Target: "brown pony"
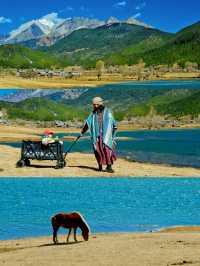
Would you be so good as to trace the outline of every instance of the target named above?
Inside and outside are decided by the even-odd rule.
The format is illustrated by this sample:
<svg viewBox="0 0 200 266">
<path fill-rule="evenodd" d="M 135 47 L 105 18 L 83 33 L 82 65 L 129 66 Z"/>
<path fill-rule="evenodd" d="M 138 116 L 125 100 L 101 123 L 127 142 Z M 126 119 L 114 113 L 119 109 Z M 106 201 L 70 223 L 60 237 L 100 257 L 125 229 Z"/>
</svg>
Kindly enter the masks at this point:
<svg viewBox="0 0 200 266">
<path fill-rule="evenodd" d="M 71 233 L 71 230 L 74 229 L 74 239 L 77 243 L 76 232 L 78 227 L 81 229 L 83 238 L 86 241 L 88 241 L 89 237 L 89 233 L 90 231 L 89 227 L 84 219 L 81 214 L 77 212 L 72 212 L 74 213 L 59 213 L 52 217 L 51 220 L 52 225 L 53 229 L 53 242 L 56 244 L 58 242 L 57 237 L 57 232 L 60 227 L 62 227 L 68 229 L 70 229 L 69 230 L 66 242 L 67 241 L 68 242 L 69 241 L 69 237 Z"/>
</svg>

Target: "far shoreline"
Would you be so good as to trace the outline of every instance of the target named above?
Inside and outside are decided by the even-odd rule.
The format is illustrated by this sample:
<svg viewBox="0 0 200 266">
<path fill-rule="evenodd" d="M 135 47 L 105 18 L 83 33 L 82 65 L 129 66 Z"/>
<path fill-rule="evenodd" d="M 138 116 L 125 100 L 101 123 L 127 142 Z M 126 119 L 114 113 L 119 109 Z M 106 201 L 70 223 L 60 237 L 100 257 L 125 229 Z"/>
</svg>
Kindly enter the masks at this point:
<svg viewBox="0 0 200 266">
<path fill-rule="evenodd" d="M 187 73 L 167 73 L 161 77 L 157 77 L 149 79 L 142 80 L 138 80 L 134 77 L 121 77 L 123 76 L 116 77 L 112 76 L 106 77 L 103 76 L 101 80 L 98 80 L 95 76 L 84 78 L 71 79 L 55 78 L 46 78 L 28 79 L 12 76 L 0 76 L 0 89 L 39 89 L 67 89 L 79 87 L 83 87 L 95 88 L 99 86 L 109 85 L 121 83 L 126 82 L 141 82 L 162 81 L 166 81 L 189 80 L 200 80 L 200 74 L 195 72 Z"/>
<path fill-rule="evenodd" d="M 23 140 L 29 140 L 36 141 L 41 139 L 41 137 L 37 135 L 43 135 L 43 133 L 46 128 L 47 127 L 36 127 L 33 125 L 30 126 L 30 122 L 29 124 L 25 125 L 22 126 L 18 124 L 4 125 L 0 125 L 0 142 L 20 142 Z M 182 130 L 196 130 L 200 129 L 200 123 L 198 124 L 186 124 L 179 126 L 159 127 L 153 127 L 150 129 L 147 127 L 143 127 L 139 125 L 133 124 L 129 124 L 125 125 L 119 122 L 118 125 L 118 132 L 127 132 L 131 131 L 135 132 L 140 131 L 159 131 Z M 51 127 L 55 134 L 79 134 L 81 130 L 80 128 L 72 127 L 67 128 L 55 127 Z M 62 138 L 63 140 L 74 141 L 77 137 L 73 135 L 67 135 L 69 136 L 65 136 Z M 129 138 L 127 137 L 118 137 L 125 140 Z M 84 136 L 81 138 L 89 138 L 89 136 Z"/>
</svg>

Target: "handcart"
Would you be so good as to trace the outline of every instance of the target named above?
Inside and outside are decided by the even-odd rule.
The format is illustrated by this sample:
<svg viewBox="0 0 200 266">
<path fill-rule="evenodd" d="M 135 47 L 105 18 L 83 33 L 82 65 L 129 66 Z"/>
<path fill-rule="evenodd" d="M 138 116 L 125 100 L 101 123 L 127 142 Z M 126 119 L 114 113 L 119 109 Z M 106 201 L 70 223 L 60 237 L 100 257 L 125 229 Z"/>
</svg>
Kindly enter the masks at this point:
<svg viewBox="0 0 200 266">
<path fill-rule="evenodd" d="M 31 164 L 31 160 L 50 160 L 52 161 L 56 159 L 57 163 L 55 168 L 62 168 L 66 165 L 63 154 L 63 145 L 59 142 L 49 143 L 48 145 L 44 145 L 41 141 L 27 141 L 23 140 L 22 143 L 21 152 L 21 156 L 20 160 L 16 163 L 16 166 L 19 167 L 30 166 Z"/>
<path fill-rule="evenodd" d="M 71 149 L 81 136 L 78 136 L 75 141 L 74 141 L 66 152 L 64 152 L 63 143 L 56 141 L 52 143 L 45 145 L 40 141 L 23 140 L 22 142 L 21 151 L 21 156 L 20 160 L 16 163 L 16 167 L 21 167 L 30 166 L 31 164 L 31 160 L 38 160 L 40 161 L 45 160 L 49 160 L 53 161 L 54 160 L 57 162 L 55 167 L 56 169 L 63 168 L 66 166 L 66 156 Z"/>
</svg>

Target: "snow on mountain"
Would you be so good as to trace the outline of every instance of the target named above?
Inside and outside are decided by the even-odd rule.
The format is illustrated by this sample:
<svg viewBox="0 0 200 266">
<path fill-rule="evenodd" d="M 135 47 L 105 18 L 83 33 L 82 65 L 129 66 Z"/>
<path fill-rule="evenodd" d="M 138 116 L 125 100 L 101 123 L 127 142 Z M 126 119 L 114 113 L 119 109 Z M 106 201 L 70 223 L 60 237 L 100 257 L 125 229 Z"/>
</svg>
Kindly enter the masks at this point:
<svg viewBox="0 0 200 266">
<path fill-rule="evenodd" d="M 32 20 L 23 24 L 18 28 L 10 32 L 9 37 L 5 40 L 0 40 L 0 44 L 5 43 L 19 43 L 25 42 L 31 40 L 36 40 L 37 46 L 48 46 L 54 44 L 58 40 L 68 35 L 74 31 L 83 28 L 96 28 L 100 26 L 107 25 L 111 25 L 114 23 L 120 23 L 120 22 L 137 25 L 143 26 L 148 28 L 152 28 L 152 27 L 132 17 L 125 21 L 121 21 L 114 17 L 110 17 L 107 21 L 101 21 L 97 19 L 91 19 L 83 17 L 65 18 L 67 19 L 59 18 L 57 13 L 51 13 L 36 20 Z"/>
<path fill-rule="evenodd" d="M 0 34 L 0 45 L 3 44 L 8 37 L 9 36 L 3 35 Z"/>
<path fill-rule="evenodd" d="M 96 19 L 90 19 L 82 17 L 75 17 L 73 18 L 69 18 L 55 28 L 53 33 L 54 37 L 58 37 L 58 38 L 63 36 L 64 37 L 68 35 L 74 31 L 83 28 L 96 28 L 96 27 L 104 25 L 104 22 Z"/>
<path fill-rule="evenodd" d="M 13 43 L 25 41 L 41 37 L 50 34 L 54 27 L 58 26 L 58 25 L 64 21 L 64 19 L 58 18 L 57 13 L 51 13 L 37 20 L 32 20 L 23 24 L 18 28 L 10 32 L 10 36 L 7 38 L 6 42 L 9 42 Z"/>
<path fill-rule="evenodd" d="M 72 33 L 73 31 L 84 28 L 96 28 L 105 24 L 105 23 L 106 22 L 95 19 L 90 19 L 82 17 L 76 17 L 72 18 L 68 18 L 64 20 L 53 28 L 50 34 L 47 35 L 42 37 L 38 42 L 38 45 L 41 46 L 49 46 L 55 43 L 56 41 L 65 37 Z"/>
<path fill-rule="evenodd" d="M 116 23 L 120 23 L 120 22 L 117 18 L 113 17 L 111 17 L 106 21 L 106 25 L 108 25 L 108 26 L 113 24 Z"/>
<path fill-rule="evenodd" d="M 56 27 L 65 21 L 65 19 L 58 18 L 58 14 L 56 13 L 53 13 L 49 14 L 45 16 L 44 16 L 40 19 L 38 21 L 42 26 L 48 28 L 49 30 L 50 31 L 45 34 L 48 34 Z"/>
<path fill-rule="evenodd" d="M 61 89 L 63 90 L 57 89 L 52 90 L 50 89 L 35 89 L 37 90 L 31 89 L 26 89 L 20 90 L 22 89 L 17 90 L 14 92 L 10 94 L 2 95 L 0 95 L 0 101 L 13 103 L 17 103 L 25 100 L 28 99 L 41 97 L 50 99 L 55 100 L 55 99 L 60 100 L 70 100 L 79 98 L 82 94 L 88 90 L 89 89 L 85 89 L 81 88 L 79 89 Z"/>
<path fill-rule="evenodd" d="M 153 27 L 138 20 L 132 17 L 128 18 L 125 22 L 128 24 L 131 24 L 141 26 L 148 28 L 153 28 Z"/>
</svg>

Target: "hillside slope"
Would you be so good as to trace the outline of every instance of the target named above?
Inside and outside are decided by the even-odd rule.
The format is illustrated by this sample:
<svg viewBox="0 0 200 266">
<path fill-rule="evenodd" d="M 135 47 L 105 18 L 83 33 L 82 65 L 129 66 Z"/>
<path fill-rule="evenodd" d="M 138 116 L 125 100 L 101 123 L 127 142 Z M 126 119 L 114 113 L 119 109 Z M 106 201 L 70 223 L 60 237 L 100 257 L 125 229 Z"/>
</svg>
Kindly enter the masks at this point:
<svg viewBox="0 0 200 266">
<path fill-rule="evenodd" d="M 56 57 L 45 52 L 29 49 L 31 48 L 21 47 L 23 46 L 14 45 L 8 44 L 10 45 L 4 45 L 0 46 L 0 66 L 6 67 L 19 68 L 34 68 L 32 67 L 39 68 L 48 68 L 52 66 L 61 66 L 65 64 L 64 60 L 58 59 Z"/>
</svg>

